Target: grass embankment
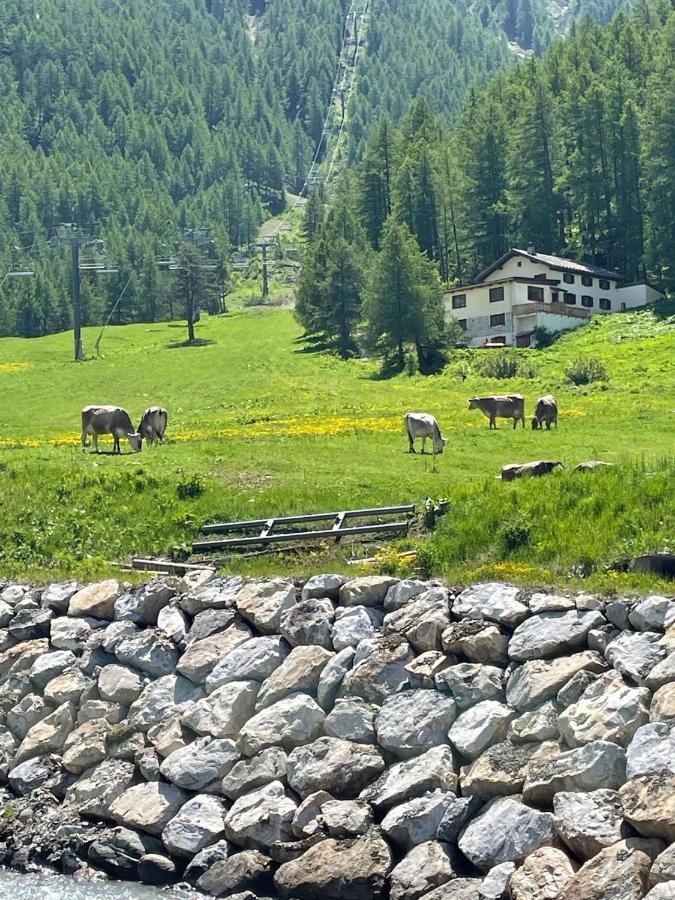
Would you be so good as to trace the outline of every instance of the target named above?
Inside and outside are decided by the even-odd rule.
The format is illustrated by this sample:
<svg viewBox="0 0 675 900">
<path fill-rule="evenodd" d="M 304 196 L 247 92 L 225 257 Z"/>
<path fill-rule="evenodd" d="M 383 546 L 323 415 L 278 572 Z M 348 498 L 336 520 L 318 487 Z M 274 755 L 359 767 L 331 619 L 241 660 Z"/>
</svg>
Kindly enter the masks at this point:
<svg viewBox="0 0 675 900">
<path fill-rule="evenodd" d="M 524 351 L 539 371 L 535 378 L 497 381 L 466 372 L 466 360 L 453 361 L 441 376 L 378 379 L 375 361 L 340 362 L 329 356 L 304 353 L 297 326 L 288 310 L 251 310 L 199 323 L 201 346 L 183 347 L 184 326 L 165 324 L 116 328 L 106 333 L 105 358 L 72 364 L 70 333 L 37 340 L 0 340 L 0 503 L 0 577 L 96 577 L 112 570 L 108 563 L 133 554 L 160 554 L 190 543 L 201 523 L 216 518 L 247 518 L 423 500 L 426 496 L 450 498 L 449 513 L 422 553 L 424 565 L 457 581 L 497 576 L 533 584 L 566 582 L 572 566 L 592 574 L 586 583 L 601 588 L 657 587 L 656 580 L 606 569 L 629 556 L 675 544 L 675 326 L 671 309 L 614 315 L 564 337 L 546 351 Z M 79 445 L 79 413 L 83 404 L 113 402 L 125 406 L 136 423 L 143 409 L 154 402 L 167 406 L 170 418 L 167 446 L 118 457 L 83 452 Z M 493 432 L 480 412 L 468 412 L 467 398 L 480 392 L 523 391 L 530 413 L 538 395 L 554 391 L 561 407 L 559 428 L 550 432 L 513 431 L 505 421 Z M 401 415 L 412 408 L 436 414 L 448 442 L 434 472 L 430 456 L 408 456 Z M 305 571 L 320 566 L 344 567 L 349 550 L 326 548 L 299 560 L 278 558 L 231 563 L 247 571 Z M 495 478 L 503 464 L 540 458 L 563 459 L 569 469 L 538 481 L 503 484 Z M 612 380 L 577 390 L 565 381 L 564 366 L 581 352 L 602 358 Z M 572 465 L 593 457 L 616 463 L 618 467 L 584 476 L 570 475 Z M 96 331 L 85 333 L 85 348 L 92 349 Z"/>
</svg>

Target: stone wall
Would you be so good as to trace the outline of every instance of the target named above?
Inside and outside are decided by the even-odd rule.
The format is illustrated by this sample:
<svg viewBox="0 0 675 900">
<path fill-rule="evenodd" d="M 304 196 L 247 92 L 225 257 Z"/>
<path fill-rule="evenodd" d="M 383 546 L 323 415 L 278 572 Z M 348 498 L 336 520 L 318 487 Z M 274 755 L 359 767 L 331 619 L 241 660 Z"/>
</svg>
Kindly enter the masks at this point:
<svg viewBox="0 0 675 900">
<path fill-rule="evenodd" d="M 198 573 L 183 581 L 160 579 L 128 591 L 113 580 L 81 588 L 73 583 L 37 590 L 10 584 L 0 594 L 0 862 L 25 870 L 44 862 L 79 878 L 106 876 L 169 884 L 179 882 L 211 896 L 404 900 L 591 900 L 675 897 L 675 600 L 657 596 L 636 600 L 528 593 L 506 584 L 480 584 L 453 595 L 442 583 L 320 575 L 300 585 L 280 579 L 246 581 Z"/>
</svg>

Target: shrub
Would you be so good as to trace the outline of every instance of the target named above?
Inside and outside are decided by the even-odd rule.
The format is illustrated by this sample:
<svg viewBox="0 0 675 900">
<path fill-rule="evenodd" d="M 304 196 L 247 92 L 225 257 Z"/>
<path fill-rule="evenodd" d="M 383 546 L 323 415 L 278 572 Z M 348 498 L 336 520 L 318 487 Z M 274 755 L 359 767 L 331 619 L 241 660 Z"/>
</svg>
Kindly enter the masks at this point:
<svg viewBox="0 0 675 900">
<path fill-rule="evenodd" d="M 598 381 L 609 381 L 609 376 L 605 367 L 601 360 L 595 357 L 589 357 L 579 356 L 564 368 L 565 374 L 569 381 L 576 385 L 583 385 Z"/>
<path fill-rule="evenodd" d="M 505 379 L 515 377 L 518 371 L 518 361 L 516 355 L 512 352 L 506 351 L 494 351 L 481 357 L 478 361 L 476 367 L 477 372 L 484 376 L 499 379 Z"/>
<path fill-rule="evenodd" d="M 199 475 L 195 474 L 179 481 L 176 486 L 177 495 L 181 500 L 198 497 L 202 495 L 205 488 L 202 480 Z"/>
<path fill-rule="evenodd" d="M 558 337 L 560 333 L 553 332 L 544 326 L 537 326 L 534 331 L 533 335 L 538 349 L 543 349 L 552 345 Z"/>
<path fill-rule="evenodd" d="M 510 519 L 504 522 L 499 531 L 499 536 L 504 552 L 508 554 L 517 550 L 523 546 L 529 543 L 532 529 L 532 524 L 530 518 L 520 513 L 518 513 Z"/>
</svg>

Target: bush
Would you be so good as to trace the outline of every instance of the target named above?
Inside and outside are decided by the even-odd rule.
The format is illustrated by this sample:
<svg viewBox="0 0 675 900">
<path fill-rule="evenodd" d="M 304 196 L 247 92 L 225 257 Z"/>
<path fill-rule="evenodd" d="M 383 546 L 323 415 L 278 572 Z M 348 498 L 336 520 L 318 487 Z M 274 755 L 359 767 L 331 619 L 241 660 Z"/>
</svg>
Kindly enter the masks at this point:
<svg viewBox="0 0 675 900">
<path fill-rule="evenodd" d="M 537 367 L 531 360 L 512 350 L 492 351 L 488 354 L 485 350 L 485 355 L 481 355 L 477 361 L 475 367 L 478 374 L 495 379 L 506 379 L 518 376 L 525 378 L 532 378 L 537 376 Z"/>
<path fill-rule="evenodd" d="M 532 524 L 530 518 L 520 513 L 503 523 L 499 531 L 500 542 L 505 553 L 509 554 L 529 543 L 532 529 Z"/>
<path fill-rule="evenodd" d="M 200 476 L 196 474 L 179 481 L 176 486 L 176 492 L 178 497 L 182 500 L 199 497 L 203 494 L 205 488 L 202 480 Z"/>
<path fill-rule="evenodd" d="M 543 349 L 552 345 L 556 340 L 560 333 L 553 332 L 543 326 L 537 326 L 534 331 L 533 335 L 538 349 Z"/>
<path fill-rule="evenodd" d="M 569 381 L 576 385 L 583 385 L 598 381 L 609 381 L 609 376 L 605 367 L 601 360 L 594 357 L 587 357 L 579 356 L 565 368 L 565 374 Z"/>
</svg>

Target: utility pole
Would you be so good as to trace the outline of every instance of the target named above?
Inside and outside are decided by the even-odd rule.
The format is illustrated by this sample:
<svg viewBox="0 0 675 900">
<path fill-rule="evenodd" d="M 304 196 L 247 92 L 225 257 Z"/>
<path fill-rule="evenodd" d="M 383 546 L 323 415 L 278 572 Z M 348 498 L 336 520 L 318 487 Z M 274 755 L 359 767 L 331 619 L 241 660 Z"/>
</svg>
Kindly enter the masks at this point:
<svg viewBox="0 0 675 900">
<path fill-rule="evenodd" d="M 269 298 L 269 287 L 267 261 L 267 243 L 262 243 L 262 277 L 263 281 L 262 290 L 262 297 L 263 301 Z"/>
</svg>

